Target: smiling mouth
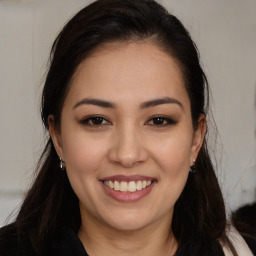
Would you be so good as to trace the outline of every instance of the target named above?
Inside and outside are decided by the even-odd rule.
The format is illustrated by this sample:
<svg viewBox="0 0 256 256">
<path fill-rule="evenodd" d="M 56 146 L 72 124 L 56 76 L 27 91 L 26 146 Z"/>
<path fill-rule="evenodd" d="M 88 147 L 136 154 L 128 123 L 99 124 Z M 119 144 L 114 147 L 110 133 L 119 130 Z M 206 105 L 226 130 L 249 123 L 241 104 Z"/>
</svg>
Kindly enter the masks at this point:
<svg viewBox="0 0 256 256">
<path fill-rule="evenodd" d="M 103 187 L 106 194 L 115 200 L 124 203 L 130 203 L 138 201 L 142 199 L 150 194 L 154 186 L 158 181 L 156 178 L 147 176 L 139 175 L 113 175 L 115 176 L 103 177 L 105 178 L 99 180 L 101 183 Z"/>
<path fill-rule="evenodd" d="M 116 191 L 124 192 L 128 192 L 132 193 L 138 191 L 140 191 L 151 185 L 154 180 L 147 180 L 129 181 L 130 182 L 122 181 L 118 181 L 104 180 L 103 182 L 105 186 Z"/>
</svg>

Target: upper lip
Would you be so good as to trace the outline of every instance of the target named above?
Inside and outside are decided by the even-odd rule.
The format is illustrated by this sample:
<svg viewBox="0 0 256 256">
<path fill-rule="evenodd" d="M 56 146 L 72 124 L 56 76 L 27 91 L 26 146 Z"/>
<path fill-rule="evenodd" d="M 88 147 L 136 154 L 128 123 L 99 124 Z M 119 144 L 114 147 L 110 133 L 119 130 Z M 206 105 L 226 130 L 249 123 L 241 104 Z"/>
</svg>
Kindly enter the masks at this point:
<svg viewBox="0 0 256 256">
<path fill-rule="evenodd" d="M 147 176 L 139 175 L 128 175 L 130 176 L 124 175 L 115 175 L 113 176 L 105 177 L 99 180 L 104 181 L 124 181 L 128 182 L 133 181 L 144 181 L 142 180 L 151 181 L 156 180 L 156 178 Z"/>
</svg>

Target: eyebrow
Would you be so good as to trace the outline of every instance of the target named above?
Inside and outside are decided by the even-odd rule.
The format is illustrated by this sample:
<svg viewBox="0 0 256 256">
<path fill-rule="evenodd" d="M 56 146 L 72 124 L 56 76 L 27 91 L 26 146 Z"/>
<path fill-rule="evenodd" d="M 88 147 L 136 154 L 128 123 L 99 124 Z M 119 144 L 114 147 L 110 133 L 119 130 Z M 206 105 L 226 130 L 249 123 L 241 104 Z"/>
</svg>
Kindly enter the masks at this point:
<svg viewBox="0 0 256 256">
<path fill-rule="evenodd" d="M 142 103 L 140 106 L 140 109 L 144 109 L 154 107 L 159 105 L 168 104 L 175 104 L 179 105 L 183 110 L 184 108 L 181 102 L 173 98 L 168 97 L 164 97 L 164 98 L 153 99 Z M 94 105 L 99 106 L 105 108 L 116 108 L 117 106 L 116 104 L 111 102 L 99 99 L 89 98 L 85 98 L 78 102 L 73 106 L 73 110 L 74 109 L 82 105 Z"/>
<path fill-rule="evenodd" d="M 168 97 L 164 97 L 164 98 L 155 99 L 147 101 L 141 104 L 140 107 L 142 109 L 153 107 L 158 106 L 156 105 L 169 104 L 175 104 L 179 105 L 182 109 L 183 110 L 184 108 L 181 102 L 176 99 Z"/>
<path fill-rule="evenodd" d="M 86 98 L 82 100 L 75 104 L 73 108 L 74 109 L 80 106 L 85 104 L 88 105 L 94 105 L 106 108 L 116 108 L 116 104 L 103 100 L 99 99 L 97 99 Z"/>
</svg>

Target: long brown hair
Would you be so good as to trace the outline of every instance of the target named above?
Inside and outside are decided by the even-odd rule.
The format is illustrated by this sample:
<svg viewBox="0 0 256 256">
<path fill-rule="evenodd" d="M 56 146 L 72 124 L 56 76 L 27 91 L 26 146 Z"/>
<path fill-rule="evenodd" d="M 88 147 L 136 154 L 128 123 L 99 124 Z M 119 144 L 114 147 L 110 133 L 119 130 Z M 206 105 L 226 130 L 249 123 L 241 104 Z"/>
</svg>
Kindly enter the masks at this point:
<svg viewBox="0 0 256 256">
<path fill-rule="evenodd" d="M 209 93 L 207 79 L 200 65 L 199 56 L 197 49 L 188 32 L 177 18 L 166 11 L 161 5 L 151 0 L 99 0 L 86 7 L 79 12 L 67 23 L 54 42 L 51 52 L 49 68 L 44 87 L 42 98 L 41 114 L 44 125 L 48 131 L 48 116 L 53 115 L 56 123 L 60 125 L 62 107 L 69 90 L 72 77 L 79 64 L 94 50 L 104 44 L 115 41 L 138 41 L 149 40 L 169 54 L 178 62 L 183 75 L 186 89 L 190 99 L 193 124 L 196 130 L 199 114 L 207 114 Z M 200 151 L 196 165 L 197 173 L 190 173 L 185 187 L 175 206 L 172 226 L 172 230 L 179 244 L 177 255 L 208 255 L 224 255 L 219 242 L 230 244 L 225 232 L 226 222 L 225 208 L 222 195 L 207 149 L 207 144 L 205 140 Z M 27 237 L 39 255 L 46 243 L 50 242 L 61 227 L 66 226 L 77 232 L 81 223 L 78 199 L 71 187 L 66 172 L 59 172 L 59 160 L 51 140 L 49 139 L 38 165 L 38 174 L 24 201 L 17 218 L 16 223 L 21 241 L 24 242 L 22 237 Z"/>
</svg>

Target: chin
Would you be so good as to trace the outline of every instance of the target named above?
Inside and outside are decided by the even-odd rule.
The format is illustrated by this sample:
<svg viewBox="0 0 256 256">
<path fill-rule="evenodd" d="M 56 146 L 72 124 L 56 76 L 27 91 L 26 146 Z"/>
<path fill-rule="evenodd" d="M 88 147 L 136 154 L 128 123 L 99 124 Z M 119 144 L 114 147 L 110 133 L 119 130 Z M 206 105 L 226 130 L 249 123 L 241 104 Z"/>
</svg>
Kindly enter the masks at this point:
<svg viewBox="0 0 256 256">
<path fill-rule="evenodd" d="M 146 216 L 145 214 L 135 210 L 133 211 L 120 213 L 116 214 L 111 214 L 107 220 L 105 215 L 104 221 L 108 224 L 107 225 L 117 230 L 124 231 L 134 231 L 139 230 L 145 227 L 150 224 L 154 220 L 150 216 Z"/>
<path fill-rule="evenodd" d="M 147 223 L 143 222 L 141 222 L 130 220 L 129 221 L 125 220 L 123 221 L 121 220 L 117 222 L 110 223 L 110 227 L 111 227 L 116 230 L 120 231 L 124 231 L 129 232 L 136 231 L 142 229 L 147 226 Z"/>
</svg>

